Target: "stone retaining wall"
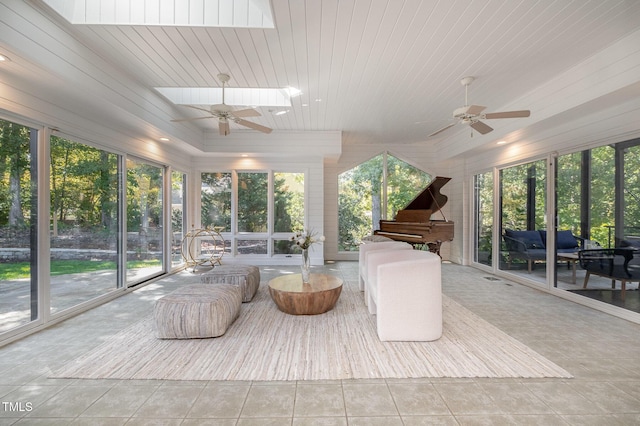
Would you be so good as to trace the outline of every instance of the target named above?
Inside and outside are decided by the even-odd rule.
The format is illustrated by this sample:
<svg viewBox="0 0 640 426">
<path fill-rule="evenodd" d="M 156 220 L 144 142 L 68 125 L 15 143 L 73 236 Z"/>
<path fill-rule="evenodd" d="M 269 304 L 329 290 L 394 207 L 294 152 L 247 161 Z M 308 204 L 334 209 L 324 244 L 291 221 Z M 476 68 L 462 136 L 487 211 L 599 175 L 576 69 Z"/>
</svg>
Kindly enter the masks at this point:
<svg viewBox="0 0 640 426">
<path fill-rule="evenodd" d="M 51 248 L 51 260 L 89 260 L 112 261 L 116 261 L 116 252 L 112 250 L 84 249 L 65 249 Z M 26 248 L 0 248 L 0 263 L 25 262 L 30 260 L 30 249 Z M 158 258 L 161 254 L 160 252 L 152 252 L 140 253 L 131 251 L 127 253 L 127 260 L 141 260 L 154 259 Z"/>
</svg>

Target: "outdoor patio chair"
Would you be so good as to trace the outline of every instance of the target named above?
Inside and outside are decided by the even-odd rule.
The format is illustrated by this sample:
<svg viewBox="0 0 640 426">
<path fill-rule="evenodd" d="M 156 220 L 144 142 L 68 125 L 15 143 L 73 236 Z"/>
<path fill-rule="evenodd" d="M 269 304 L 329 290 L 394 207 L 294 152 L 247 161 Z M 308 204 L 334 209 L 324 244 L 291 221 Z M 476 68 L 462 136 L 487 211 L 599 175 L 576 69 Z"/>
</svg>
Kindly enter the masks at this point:
<svg viewBox="0 0 640 426">
<path fill-rule="evenodd" d="M 630 248 L 613 248 L 607 249 L 604 248 L 600 249 L 594 249 L 582 250 L 578 252 L 580 265 L 586 272 L 583 288 L 587 288 L 588 281 L 591 275 L 595 275 L 611 279 L 612 289 L 615 289 L 615 283 L 617 280 L 621 281 L 621 299 L 624 300 L 627 282 L 640 282 L 640 265 L 632 263 L 634 259 L 634 250 Z"/>
</svg>

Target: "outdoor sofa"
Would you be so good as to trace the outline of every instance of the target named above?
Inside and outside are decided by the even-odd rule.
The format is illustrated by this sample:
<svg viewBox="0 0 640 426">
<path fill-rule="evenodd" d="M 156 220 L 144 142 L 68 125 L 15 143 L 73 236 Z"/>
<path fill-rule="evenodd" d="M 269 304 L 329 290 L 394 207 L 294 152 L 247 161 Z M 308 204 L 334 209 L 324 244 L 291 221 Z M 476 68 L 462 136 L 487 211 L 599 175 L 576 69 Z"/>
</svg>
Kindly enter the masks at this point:
<svg viewBox="0 0 640 426">
<path fill-rule="evenodd" d="M 527 261 L 528 273 L 531 273 L 536 261 L 546 261 L 546 249 L 547 234 L 547 230 L 514 230 L 506 229 L 503 238 L 507 252 L 507 259 L 508 267 L 511 268 L 512 261 L 517 259 Z M 586 247 L 586 242 L 590 241 L 572 234 L 570 230 L 557 231 L 556 243 L 557 253 L 576 253 L 580 250 Z"/>
</svg>

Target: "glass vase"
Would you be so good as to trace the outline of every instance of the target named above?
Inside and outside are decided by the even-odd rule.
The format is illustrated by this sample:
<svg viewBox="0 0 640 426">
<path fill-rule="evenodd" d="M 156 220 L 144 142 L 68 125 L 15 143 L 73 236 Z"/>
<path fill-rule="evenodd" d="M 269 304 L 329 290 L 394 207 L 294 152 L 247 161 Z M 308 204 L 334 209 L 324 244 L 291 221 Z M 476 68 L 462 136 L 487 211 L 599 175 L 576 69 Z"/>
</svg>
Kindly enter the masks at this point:
<svg viewBox="0 0 640 426">
<path fill-rule="evenodd" d="M 308 249 L 302 249 L 302 260 L 301 269 L 302 279 L 303 283 L 307 283 L 309 282 L 310 274 L 310 263 Z"/>
</svg>

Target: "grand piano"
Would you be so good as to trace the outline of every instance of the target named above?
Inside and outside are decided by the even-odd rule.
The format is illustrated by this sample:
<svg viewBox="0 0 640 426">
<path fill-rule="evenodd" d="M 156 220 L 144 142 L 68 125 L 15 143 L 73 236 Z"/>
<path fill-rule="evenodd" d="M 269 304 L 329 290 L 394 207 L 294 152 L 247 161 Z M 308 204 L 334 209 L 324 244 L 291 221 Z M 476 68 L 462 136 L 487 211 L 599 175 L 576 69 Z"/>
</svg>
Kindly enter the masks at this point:
<svg viewBox="0 0 640 426">
<path fill-rule="evenodd" d="M 454 222 L 447 220 L 442 212 L 440 212 L 444 220 L 432 220 L 431 216 L 442 208 L 448 200 L 447 196 L 441 194 L 440 189 L 452 178 L 444 177 L 437 177 L 403 209 L 398 211 L 394 220 L 380 220 L 379 230 L 374 231 L 374 234 L 388 237 L 394 240 L 407 242 L 413 245 L 426 243 L 431 251 L 439 255 L 442 242 L 453 240 L 454 232 Z"/>
</svg>

